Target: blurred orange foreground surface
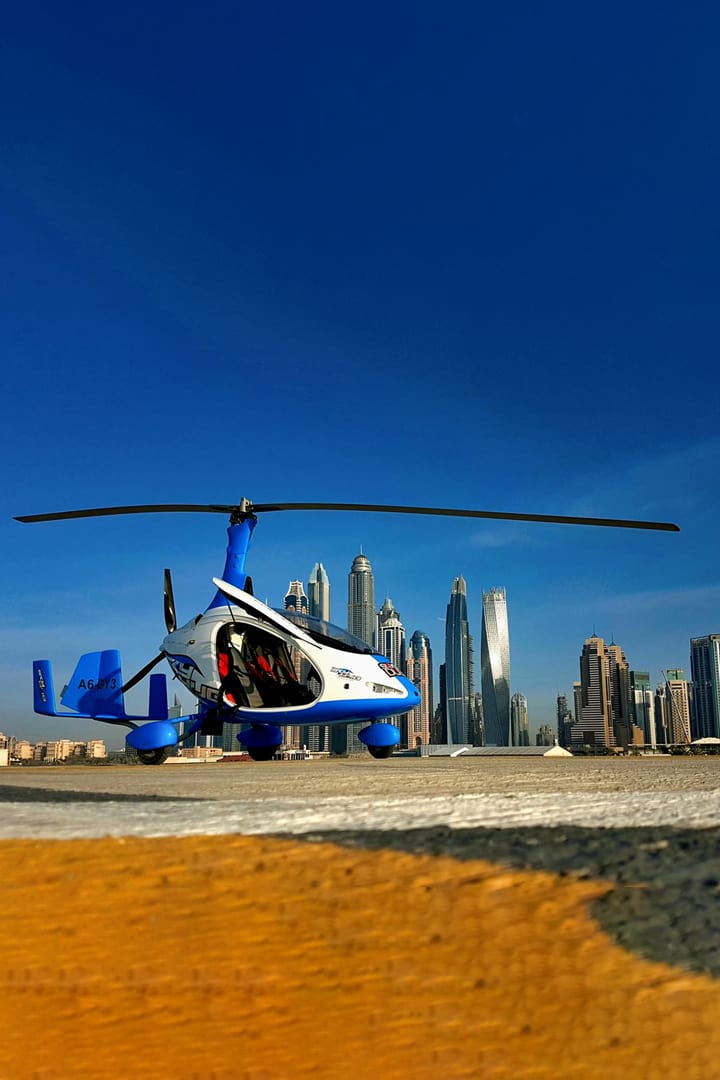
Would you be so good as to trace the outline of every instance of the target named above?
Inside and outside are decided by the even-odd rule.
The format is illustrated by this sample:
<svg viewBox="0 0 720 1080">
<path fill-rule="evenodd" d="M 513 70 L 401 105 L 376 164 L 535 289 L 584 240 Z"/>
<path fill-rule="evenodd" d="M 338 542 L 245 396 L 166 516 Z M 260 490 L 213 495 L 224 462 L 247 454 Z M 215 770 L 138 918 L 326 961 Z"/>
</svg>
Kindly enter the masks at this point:
<svg viewBox="0 0 720 1080">
<path fill-rule="evenodd" d="M 708 1078 L 720 1072 L 720 987 L 715 981 L 637 958 L 614 945 L 589 915 L 589 902 L 610 886 L 535 872 L 510 871 L 494 864 L 354 849 L 269 838 L 229 836 L 163 839 L 0 842 L 0 891 L 3 921 L 0 1064 L 1 1080 L 89 1077 L 281 1080 L 288 1078 L 565 1078 Z"/>
</svg>

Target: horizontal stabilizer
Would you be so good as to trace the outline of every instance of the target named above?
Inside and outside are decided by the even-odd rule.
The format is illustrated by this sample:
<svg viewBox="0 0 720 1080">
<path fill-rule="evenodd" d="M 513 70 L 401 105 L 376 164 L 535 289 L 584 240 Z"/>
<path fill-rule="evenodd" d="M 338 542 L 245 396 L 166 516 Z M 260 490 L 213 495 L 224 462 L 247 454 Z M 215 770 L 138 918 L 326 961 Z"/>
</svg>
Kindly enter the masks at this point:
<svg viewBox="0 0 720 1080">
<path fill-rule="evenodd" d="M 70 681 L 61 696 L 61 710 L 56 708 L 52 667 L 49 660 L 37 660 L 33 662 L 33 687 L 34 711 L 42 715 L 58 717 L 72 717 L 122 723 L 132 727 L 136 722 L 149 721 L 168 722 L 167 680 L 164 673 L 150 676 L 148 715 L 134 715 L 125 713 L 120 658 L 117 650 L 105 650 L 100 652 L 86 654 L 81 657 Z M 185 721 L 196 718 L 195 714 L 177 719 Z"/>
</svg>

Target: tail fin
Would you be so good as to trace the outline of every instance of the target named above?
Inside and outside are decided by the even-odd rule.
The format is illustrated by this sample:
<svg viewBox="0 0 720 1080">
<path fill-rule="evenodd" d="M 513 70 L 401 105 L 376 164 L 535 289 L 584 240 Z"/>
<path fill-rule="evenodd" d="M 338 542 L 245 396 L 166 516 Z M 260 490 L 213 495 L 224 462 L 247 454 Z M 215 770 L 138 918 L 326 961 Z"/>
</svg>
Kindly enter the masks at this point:
<svg viewBox="0 0 720 1080">
<path fill-rule="evenodd" d="M 104 717 L 122 719 L 126 717 L 122 688 L 123 682 L 122 678 L 120 656 L 118 650 L 105 650 L 82 655 L 71 678 L 61 697 L 61 703 L 64 707 L 94 717 Z"/>
</svg>

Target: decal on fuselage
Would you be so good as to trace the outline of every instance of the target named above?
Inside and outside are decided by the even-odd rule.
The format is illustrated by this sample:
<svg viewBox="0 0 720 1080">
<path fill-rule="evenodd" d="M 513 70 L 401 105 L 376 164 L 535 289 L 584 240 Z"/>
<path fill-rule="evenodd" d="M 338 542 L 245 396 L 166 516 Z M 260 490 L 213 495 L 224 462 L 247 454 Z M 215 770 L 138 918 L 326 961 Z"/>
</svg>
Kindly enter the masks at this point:
<svg viewBox="0 0 720 1080">
<path fill-rule="evenodd" d="M 362 676 L 355 674 L 349 669 L 342 667 L 332 667 L 331 671 L 336 674 L 341 678 L 354 681 L 362 681 Z"/>
</svg>

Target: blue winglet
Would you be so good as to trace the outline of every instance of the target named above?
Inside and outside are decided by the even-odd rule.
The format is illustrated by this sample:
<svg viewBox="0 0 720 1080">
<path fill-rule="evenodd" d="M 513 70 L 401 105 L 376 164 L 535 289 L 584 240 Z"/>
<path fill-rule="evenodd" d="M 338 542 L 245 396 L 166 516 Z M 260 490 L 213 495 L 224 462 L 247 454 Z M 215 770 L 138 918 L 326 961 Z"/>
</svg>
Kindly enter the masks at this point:
<svg viewBox="0 0 720 1080">
<path fill-rule="evenodd" d="M 54 687 L 51 663 L 47 660 L 38 660 L 33 662 L 33 684 L 34 710 L 37 714 L 52 716 L 56 716 Z"/>
<path fill-rule="evenodd" d="M 148 710 L 149 717 L 155 720 L 168 720 L 168 708 L 167 681 L 164 673 L 150 675 L 149 705 Z"/>
</svg>

